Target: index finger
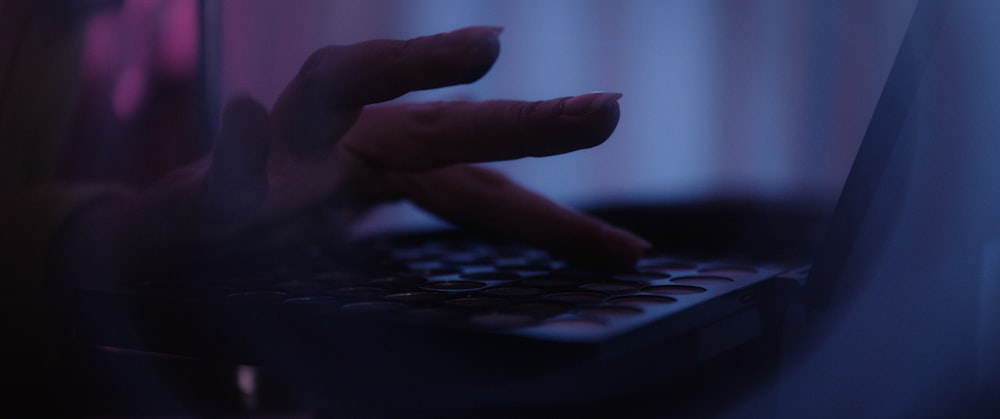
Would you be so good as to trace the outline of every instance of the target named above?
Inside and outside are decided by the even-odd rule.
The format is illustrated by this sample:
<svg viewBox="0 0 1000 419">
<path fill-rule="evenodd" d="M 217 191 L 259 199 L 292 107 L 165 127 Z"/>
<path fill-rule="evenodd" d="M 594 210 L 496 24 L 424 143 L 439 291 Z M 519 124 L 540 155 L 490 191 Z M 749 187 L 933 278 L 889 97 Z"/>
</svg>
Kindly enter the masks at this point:
<svg viewBox="0 0 1000 419">
<path fill-rule="evenodd" d="M 367 107 L 338 145 L 344 150 L 374 166 L 393 170 L 412 171 L 431 169 L 457 163 L 468 163 L 548 156 L 596 146 L 606 140 L 616 128 L 620 112 L 618 100 L 622 95 L 618 93 L 592 93 L 550 100 L 530 102 L 509 100 L 494 100 L 482 102 L 440 102 L 416 104 L 390 104 Z"/>
</svg>

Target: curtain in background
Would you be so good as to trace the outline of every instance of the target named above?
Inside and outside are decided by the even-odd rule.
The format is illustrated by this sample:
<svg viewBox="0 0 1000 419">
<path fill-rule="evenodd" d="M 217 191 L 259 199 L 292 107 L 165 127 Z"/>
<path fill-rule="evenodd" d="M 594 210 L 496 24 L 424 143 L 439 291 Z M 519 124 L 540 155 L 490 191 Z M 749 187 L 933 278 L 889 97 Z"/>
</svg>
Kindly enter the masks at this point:
<svg viewBox="0 0 1000 419">
<path fill-rule="evenodd" d="M 723 194 L 831 199 L 840 190 L 916 1 L 871 2 L 866 0 L 755 0 L 751 1 L 653 0 L 476 0 L 304 0 L 286 3 L 266 0 L 220 1 L 222 95 L 243 90 L 270 104 L 312 50 L 329 43 L 346 43 L 380 37 L 410 37 L 474 25 L 503 25 L 501 56 L 491 73 L 475 84 L 408 95 L 401 100 L 480 99 L 498 98 L 543 99 L 599 90 L 624 92 L 620 125 L 610 141 L 597 148 L 563 156 L 492 164 L 516 179 L 566 204 L 583 205 L 613 201 L 657 201 Z M 378 220 L 399 216 L 414 217 L 408 208 L 387 211 Z"/>
</svg>

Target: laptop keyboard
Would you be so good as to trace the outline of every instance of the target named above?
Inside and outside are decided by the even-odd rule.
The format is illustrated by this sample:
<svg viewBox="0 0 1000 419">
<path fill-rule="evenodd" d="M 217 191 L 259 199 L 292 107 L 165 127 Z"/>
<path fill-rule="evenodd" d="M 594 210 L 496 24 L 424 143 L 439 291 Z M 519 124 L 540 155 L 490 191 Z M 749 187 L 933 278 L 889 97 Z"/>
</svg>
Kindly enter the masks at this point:
<svg viewBox="0 0 1000 419">
<path fill-rule="evenodd" d="M 515 335 L 542 340 L 573 342 L 597 342 L 625 333 L 685 309 L 716 300 L 736 305 L 753 303 L 753 294 L 745 290 L 749 285 L 780 273 L 781 269 L 719 261 L 672 257 L 650 251 L 631 271 L 610 271 L 572 266 L 540 250 L 520 244 L 488 241 L 480 239 L 449 237 L 429 240 L 376 240 L 348 250 L 340 246 L 318 244 L 253 260 L 242 261 L 210 275 L 189 274 L 141 283 L 134 291 L 181 299 L 244 306 L 258 306 L 320 315 L 349 316 L 423 326 Z"/>
</svg>

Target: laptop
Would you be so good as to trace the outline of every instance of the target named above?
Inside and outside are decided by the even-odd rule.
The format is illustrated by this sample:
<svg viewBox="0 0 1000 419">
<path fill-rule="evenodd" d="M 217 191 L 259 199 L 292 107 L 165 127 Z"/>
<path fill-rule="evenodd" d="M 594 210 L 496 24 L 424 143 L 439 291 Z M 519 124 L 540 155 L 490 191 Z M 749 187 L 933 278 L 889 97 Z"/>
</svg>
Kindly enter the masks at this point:
<svg viewBox="0 0 1000 419">
<path fill-rule="evenodd" d="M 126 289 L 77 289 L 73 300 L 84 342 L 97 347 L 217 361 L 267 370 L 279 382 L 290 385 L 305 404 L 324 406 L 334 412 L 465 412 L 518 407 L 581 406 L 636 394 L 653 394 L 672 400 L 667 392 L 695 397 L 684 387 L 700 378 L 699 392 L 714 385 L 703 378 L 745 373 L 746 364 L 761 361 L 758 354 L 775 352 L 788 324 L 808 324 L 788 318 L 788 308 L 803 304 L 811 309 L 829 310 L 867 285 L 843 277 L 848 258 L 865 248 L 871 229 L 888 228 L 899 198 L 885 182 L 899 180 L 913 150 L 911 112 L 947 13 L 946 2 L 922 0 L 916 8 L 824 240 L 815 257 L 759 249 L 711 255 L 710 248 L 653 250 L 631 271 L 609 272 L 574 266 L 523 244 L 458 232 L 378 237 L 355 243 L 311 243 L 288 250 L 141 281 Z M 762 232 L 781 231 L 780 220 Z"/>
<path fill-rule="evenodd" d="M 1000 49 L 996 44 L 1000 2 L 970 0 L 957 2 L 923 2 L 919 4 L 841 198 L 831 233 L 814 263 L 804 290 L 803 306 L 822 313 L 818 316 L 792 317 L 801 325 L 785 332 L 781 372 L 776 387 L 779 400 L 776 417 L 997 417 L 1000 412 L 1000 330 L 998 252 L 1000 201 L 997 186 L 1000 139 Z"/>
</svg>

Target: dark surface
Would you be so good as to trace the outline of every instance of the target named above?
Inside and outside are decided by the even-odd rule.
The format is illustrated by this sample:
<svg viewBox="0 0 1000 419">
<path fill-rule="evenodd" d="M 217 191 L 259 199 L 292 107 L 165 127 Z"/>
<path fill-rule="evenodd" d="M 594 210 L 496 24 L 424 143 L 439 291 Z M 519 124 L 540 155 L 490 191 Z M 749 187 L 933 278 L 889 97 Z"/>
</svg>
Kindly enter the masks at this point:
<svg viewBox="0 0 1000 419">
<path fill-rule="evenodd" d="M 623 395 L 528 405 L 478 408 L 447 403 L 455 396 L 442 393 L 437 407 L 416 407 L 399 404 L 393 394 L 375 392 L 371 398 L 346 400 L 340 395 L 324 393 L 316 387 L 304 390 L 285 381 L 280 372 L 265 368 L 253 368 L 194 359 L 100 348 L 89 348 L 85 357 L 86 368 L 79 370 L 75 381 L 76 400 L 69 401 L 80 408 L 66 408 L 65 412 L 109 416 L 241 416 L 250 415 L 275 416 L 364 417 L 473 417 L 494 418 L 517 417 L 701 417 L 731 414 L 735 408 L 742 414 L 763 417 L 772 412 L 778 400 L 758 395 L 755 390 L 776 378 L 778 355 L 775 343 L 762 341 L 720 359 L 713 368 L 687 378 L 682 384 L 664 386 Z M 241 371 L 252 378 L 255 390 L 251 392 L 242 391 L 237 384 Z"/>
<path fill-rule="evenodd" d="M 833 203 L 809 201 L 777 201 L 729 198 L 721 198 L 703 202 L 681 203 L 658 205 L 624 206 L 606 206 L 594 209 L 591 213 L 615 225 L 638 232 L 663 252 L 678 254 L 726 255 L 770 262 L 778 261 L 794 265 L 809 263 L 816 254 L 819 245 L 825 237 Z"/>
<path fill-rule="evenodd" d="M 631 355 L 634 362 L 609 362 L 605 351 L 591 351 L 577 347 L 570 351 L 559 345 L 509 345 L 508 341 L 465 336 L 460 340 L 420 333 L 373 333 L 365 319 L 342 325 L 337 334 L 317 335 L 308 327 L 297 330 L 295 324 L 309 324 L 309 320 L 284 319 L 285 323 L 257 312 L 240 320 L 247 329 L 274 328 L 268 341 L 242 342 L 260 357 L 240 360 L 227 357 L 228 347 L 216 346 L 217 353 L 196 357 L 177 356 L 182 347 L 168 355 L 91 346 L 80 351 L 85 367 L 75 373 L 83 410 L 103 414 L 319 414 L 323 416 L 391 417 L 406 416 L 538 416 L 567 415 L 631 417 L 687 416 L 723 413 L 743 402 L 749 392 L 773 376 L 778 357 L 777 345 L 783 312 L 753 312 L 763 325 L 764 335 L 695 370 L 671 365 L 693 359 L 699 337 L 682 334 Z M 794 264 L 809 258 L 822 231 L 825 214 L 811 206 L 738 201 L 701 204 L 596 210 L 599 217 L 642 233 L 664 250 L 682 249 L 689 254 L 728 254 L 744 260 L 776 260 Z M 237 387 L 237 371 L 254 376 L 255 390 L 250 393 Z M 206 343 L 239 341 L 240 331 L 232 331 L 232 336 L 205 336 Z M 769 398 L 756 398 L 750 413 L 767 414 Z M 170 337 L 166 330 L 138 330 L 145 337 Z M 344 345 L 329 341 L 353 334 L 365 337 Z M 127 318 L 112 327 L 117 332 L 135 325 Z M 414 365 L 426 359 L 453 360 L 439 365 Z M 195 326 L 203 318 L 192 313 L 189 323 Z M 170 349 L 171 341 L 161 339 L 157 347 Z M 760 295 L 782 297 L 781 292 L 768 292 Z M 504 362 L 483 363 L 492 356 Z M 315 348 L 339 348 L 318 353 Z M 276 364 L 273 359 L 295 360 Z M 251 300 L 267 296 L 246 295 Z"/>
</svg>

